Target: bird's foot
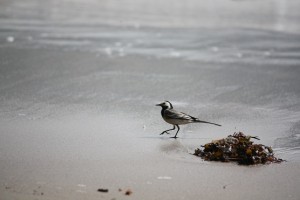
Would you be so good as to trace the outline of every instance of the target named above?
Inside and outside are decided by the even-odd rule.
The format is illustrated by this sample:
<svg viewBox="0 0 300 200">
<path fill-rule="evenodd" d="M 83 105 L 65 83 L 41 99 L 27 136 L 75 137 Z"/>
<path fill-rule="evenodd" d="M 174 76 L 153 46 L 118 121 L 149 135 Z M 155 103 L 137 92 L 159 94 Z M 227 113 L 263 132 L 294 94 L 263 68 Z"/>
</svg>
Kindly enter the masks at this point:
<svg viewBox="0 0 300 200">
<path fill-rule="evenodd" d="M 165 134 L 163 133 L 170 134 L 169 132 L 165 131 L 160 134 L 161 135 Z"/>
<path fill-rule="evenodd" d="M 176 136 L 172 136 L 174 137 L 169 137 L 172 138 L 177 139 L 179 137 Z"/>
</svg>

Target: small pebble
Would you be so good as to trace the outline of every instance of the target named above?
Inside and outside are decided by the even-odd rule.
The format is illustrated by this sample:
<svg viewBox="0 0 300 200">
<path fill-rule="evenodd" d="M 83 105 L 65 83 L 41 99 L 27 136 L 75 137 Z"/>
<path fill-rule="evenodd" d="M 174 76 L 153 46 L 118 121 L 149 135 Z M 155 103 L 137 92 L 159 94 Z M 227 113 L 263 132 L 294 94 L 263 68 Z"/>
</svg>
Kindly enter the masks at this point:
<svg viewBox="0 0 300 200">
<path fill-rule="evenodd" d="M 129 188 L 127 191 L 126 189 L 125 195 L 129 195 L 128 196 L 132 194 L 132 192 Z"/>
<path fill-rule="evenodd" d="M 106 189 L 100 188 L 96 191 L 101 192 L 102 192 L 106 193 L 110 190 Z"/>
</svg>

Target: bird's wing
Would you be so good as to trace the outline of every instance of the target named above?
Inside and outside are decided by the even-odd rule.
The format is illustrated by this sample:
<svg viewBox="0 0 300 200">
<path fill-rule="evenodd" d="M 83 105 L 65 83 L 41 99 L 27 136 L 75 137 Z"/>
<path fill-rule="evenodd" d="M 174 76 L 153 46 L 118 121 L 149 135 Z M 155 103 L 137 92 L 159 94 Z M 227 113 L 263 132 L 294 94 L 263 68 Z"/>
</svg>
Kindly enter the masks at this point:
<svg viewBox="0 0 300 200">
<path fill-rule="evenodd" d="M 201 123 L 206 123 L 215 125 L 220 126 L 222 125 L 220 125 L 215 123 L 199 120 L 201 119 L 196 118 L 182 112 L 177 111 L 173 109 L 166 109 L 164 112 L 164 117 L 170 120 L 177 120 L 178 123 L 178 120 L 182 120 L 183 124 L 188 123 L 196 122 Z"/>
<path fill-rule="evenodd" d="M 189 115 L 182 112 L 177 111 L 173 109 L 168 109 L 164 111 L 165 117 L 173 119 L 177 119 L 184 120 L 192 121 L 196 119 L 196 118 L 193 117 Z"/>
</svg>

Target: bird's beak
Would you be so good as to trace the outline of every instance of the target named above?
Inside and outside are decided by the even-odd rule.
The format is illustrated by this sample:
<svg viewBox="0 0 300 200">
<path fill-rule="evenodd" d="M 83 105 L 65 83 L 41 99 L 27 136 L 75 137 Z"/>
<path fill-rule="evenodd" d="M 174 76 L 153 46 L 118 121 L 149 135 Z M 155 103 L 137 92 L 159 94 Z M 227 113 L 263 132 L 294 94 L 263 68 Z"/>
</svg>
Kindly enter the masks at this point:
<svg viewBox="0 0 300 200">
<path fill-rule="evenodd" d="M 156 104 L 156 106 L 161 106 L 161 104 Z"/>
</svg>

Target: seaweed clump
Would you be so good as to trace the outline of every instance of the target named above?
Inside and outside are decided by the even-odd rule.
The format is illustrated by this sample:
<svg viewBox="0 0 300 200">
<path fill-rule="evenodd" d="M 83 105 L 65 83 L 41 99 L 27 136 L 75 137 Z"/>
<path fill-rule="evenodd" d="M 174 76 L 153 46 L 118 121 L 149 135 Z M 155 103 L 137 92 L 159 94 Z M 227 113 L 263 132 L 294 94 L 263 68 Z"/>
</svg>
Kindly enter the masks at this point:
<svg viewBox="0 0 300 200">
<path fill-rule="evenodd" d="M 253 144 L 253 141 L 250 140 L 253 139 L 259 140 L 259 137 L 247 136 L 242 133 L 242 132 L 238 132 L 223 139 L 213 141 L 204 145 L 201 149 L 197 148 L 195 151 L 194 155 L 198 156 L 208 161 L 234 162 L 243 165 L 265 164 L 272 163 L 279 163 L 283 161 L 283 160 L 275 157 L 272 148 L 261 144 Z"/>
</svg>

